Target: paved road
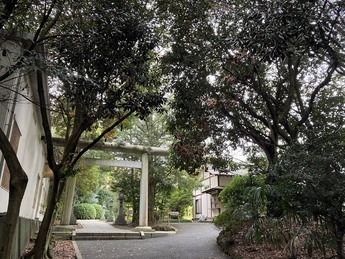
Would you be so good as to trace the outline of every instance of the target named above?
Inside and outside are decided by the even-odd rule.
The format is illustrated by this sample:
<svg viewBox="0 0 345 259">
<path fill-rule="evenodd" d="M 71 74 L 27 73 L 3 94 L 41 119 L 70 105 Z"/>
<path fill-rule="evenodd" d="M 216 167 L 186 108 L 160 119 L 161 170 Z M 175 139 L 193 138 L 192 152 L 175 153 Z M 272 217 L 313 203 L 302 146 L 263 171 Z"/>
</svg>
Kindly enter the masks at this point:
<svg viewBox="0 0 345 259">
<path fill-rule="evenodd" d="M 137 240 L 104 240 L 82 241 L 77 241 L 77 245 L 81 254 L 83 259 L 95 259 L 99 258 L 106 259 L 118 258 L 163 259 L 177 258 L 182 259 L 217 259 L 230 258 L 222 253 L 216 243 L 216 238 L 219 232 L 211 223 L 181 223 L 177 224 L 171 224 L 178 229 L 176 235 L 162 237 Z"/>
</svg>

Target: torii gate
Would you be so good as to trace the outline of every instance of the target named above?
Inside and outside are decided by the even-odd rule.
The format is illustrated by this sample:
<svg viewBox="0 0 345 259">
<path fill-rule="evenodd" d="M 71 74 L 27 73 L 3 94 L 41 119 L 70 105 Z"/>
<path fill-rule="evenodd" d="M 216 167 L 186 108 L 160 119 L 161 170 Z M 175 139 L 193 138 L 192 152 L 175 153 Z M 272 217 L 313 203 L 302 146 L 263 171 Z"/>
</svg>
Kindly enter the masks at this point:
<svg viewBox="0 0 345 259">
<path fill-rule="evenodd" d="M 128 161 L 120 160 L 122 161 L 112 160 L 90 159 L 86 159 L 85 162 L 94 164 L 112 166 L 116 166 L 134 168 L 141 168 L 142 172 L 140 182 L 140 195 L 139 218 L 139 228 L 142 229 L 149 228 L 148 223 L 148 187 L 149 165 L 149 161 L 148 157 L 150 153 L 151 155 L 164 156 L 168 156 L 168 148 L 154 147 L 147 147 L 135 145 L 122 145 L 107 143 L 97 143 L 90 149 L 106 151 L 129 153 L 136 154 L 141 154 L 141 162 Z M 53 142 L 58 146 L 64 146 L 65 142 L 64 138 L 53 138 Z M 92 142 L 88 141 L 79 141 L 78 147 L 83 148 L 87 146 Z"/>
</svg>

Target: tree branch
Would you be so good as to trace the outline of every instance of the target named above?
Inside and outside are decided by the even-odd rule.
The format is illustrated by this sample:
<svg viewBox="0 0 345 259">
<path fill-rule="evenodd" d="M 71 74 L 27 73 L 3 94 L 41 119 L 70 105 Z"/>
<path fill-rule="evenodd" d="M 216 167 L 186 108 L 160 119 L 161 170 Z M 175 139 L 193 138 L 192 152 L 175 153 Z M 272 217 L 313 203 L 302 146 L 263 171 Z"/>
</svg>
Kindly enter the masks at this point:
<svg viewBox="0 0 345 259">
<path fill-rule="evenodd" d="M 333 63 L 329 68 L 327 74 L 327 75 L 323 81 L 316 87 L 312 93 L 308 103 L 308 108 L 307 106 L 306 110 L 302 116 L 301 120 L 297 123 L 297 126 L 300 126 L 307 121 L 313 109 L 313 107 L 317 94 L 320 92 L 323 87 L 327 86 L 330 81 L 331 81 L 332 77 L 333 74 L 336 69 L 337 65 Z"/>
<path fill-rule="evenodd" d="M 105 130 L 95 139 L 80 152 L 78 154 L 70 165 L 74 166 L 85 152 L 92 148 L 95 144 L 99 142 L 102 137 L 103 137 L 109 132 L 113 129 L 120 124 L 131 115 L 135 112 L 134 111 L 130 111 L 124 115 Z"/>
<path fill-rule="evenodd" d="M 47 95 L 45 93 L 45 86 L 43 82 L 43 78 L 44 74 L 41 70 L 37 70 L 36 72 L 37 78 L 37 89 L 39 97 L 41 118 L 42 120 L 42 124 L 45 134 L 46 141 L 47 145 L 47 160 L 50 167 L 54 173 L 54 176 L 58 171 L 58 170 L 55 159 L 53 146 L 52 135 L 50 127 L 50 123 L 48 117 L 48 113 L 47 104 L 48 100 L 46 98 Z"/>
</svg>

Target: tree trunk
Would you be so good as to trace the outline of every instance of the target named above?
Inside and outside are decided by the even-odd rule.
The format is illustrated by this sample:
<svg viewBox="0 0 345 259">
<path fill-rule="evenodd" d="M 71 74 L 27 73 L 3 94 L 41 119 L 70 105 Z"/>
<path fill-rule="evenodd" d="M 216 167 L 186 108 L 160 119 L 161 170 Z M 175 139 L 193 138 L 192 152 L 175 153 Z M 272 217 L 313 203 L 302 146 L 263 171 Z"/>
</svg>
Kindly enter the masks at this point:
<svg viewBox="0 0 345 259">
<path fill-rule="evenodd" d="M 132 221 L 133 224 L 137 224 L 139 221 L 139 212 L 137 208 L 135 207 L 137 206 L 133 206 L 133 210 Z M 133 202 L 132 204 L 134 204 Z"/>
<path fill-rule="evenodd" d="M 17 156 L 9 141 L 1 129 L 0 130 L 0 148 L 5 158 L 10 174 L 9 200 L 8 205 L 4 228 L 0 236 L 0 258 L 10 258 L 15 231 L 17 226 L 21 204 L 25 191 L 28 180 L 27 176 L 18 160 Z"/>
<path fill-rule="evenodd" d="M 155 223 L 156 221 L 154 213 L 155 203 L 155 186 L 153 182 L 153 180 L 151 174 L 149 174 L 149 182 L 148 199 L 148 221 L 149 225 Z"/>
<path fill-rule="evenodd" d="M 47 249 L 49 246 L 49 240 L 51 228 L 53 227 L 56 205 L 60 199 L 64 185 L 65 181 L 59 178 L 55 172 L 54 174 L 53 186 L 50 191 L 47 207 L 44 217 L 39 230 L 35 244 L 32 250 L 25 255 L 24 254 L 24 258 L 32 258 L 37 259 L 48 258 L 47 253 Z"/>
<path fill-rule="evenodd" d="M 153 159 L 151 154 L 149 157 L 149 170 L 148 189 L 148 224 L 154 224 L 156 221 L 154 213 L 155 205 L 155 182 L 153 175 L 154 177 Z"/>
<path fill-rule="evenodd" d="M 344 239 L 345 229 L 341 228 L 339 228 L 336 234 L 336 239 L 337 237 L 336 244 L 336 250 L 337 258 L 339 259 L 343 259 L 345 258 L 344 251 L 344 247 L 343 249 L 344 243 Z"/>
</svg>

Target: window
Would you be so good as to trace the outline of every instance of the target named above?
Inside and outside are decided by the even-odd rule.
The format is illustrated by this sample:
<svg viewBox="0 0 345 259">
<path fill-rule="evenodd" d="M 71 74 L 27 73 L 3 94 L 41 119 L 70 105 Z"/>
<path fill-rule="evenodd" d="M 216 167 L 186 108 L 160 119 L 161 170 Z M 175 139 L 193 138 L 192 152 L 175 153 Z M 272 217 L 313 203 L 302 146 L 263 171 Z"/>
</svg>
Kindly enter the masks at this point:
<svg viewBox="0 0 345 259">
<path fill-rule="evenodd" d="M 5 82 L 1 82 L 0 93 L 0 128 L 2 129 L 6 136 L 10 136 L 11 127 L 13 119 L 13 111 L 15 106 L 16 98 L 17 95 L 15 90 L 18 86 L 19 85 L 14 82 L 20 80 L 15 76 L 17 75 L 12 75 L 11 77 L 5 80 Z M 0 179 L 1 181 L 2 169 L 7 170 L 3 167 L 5 162 L 2 153 L 0 153 Z M 1 59 L 0 57 L 0 61 L 1 63 Z M 1 68 L 0 71 L 1 73 Z"/>
<path fill-rule="evenodd" d="M 197 199 L 196 201 L 195 199 L 195 213 L 197 214 L 201 214 L 201 199 Z"/>
<path fill-rule="evenodd" d="M 212 195 L 211 200 L 211 208 L 219 208 L 219 199 L 217 195 Z"/>
<path fill-rule="evenodd" d="M 19 143 L 19 141 L 21 134 L 18 126 L 16 122 L 17 121 L 14 121 L 10 142 L 15 152 L 17 152 Z M 2 178 L 1 185 L 4 189 L 9 190 L 10 173 L 8 168 L 7 165 L 6 163 L 4 169 Z"/>
</svg>

